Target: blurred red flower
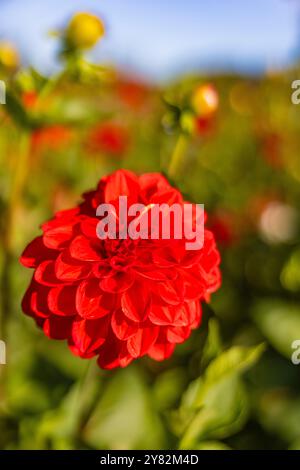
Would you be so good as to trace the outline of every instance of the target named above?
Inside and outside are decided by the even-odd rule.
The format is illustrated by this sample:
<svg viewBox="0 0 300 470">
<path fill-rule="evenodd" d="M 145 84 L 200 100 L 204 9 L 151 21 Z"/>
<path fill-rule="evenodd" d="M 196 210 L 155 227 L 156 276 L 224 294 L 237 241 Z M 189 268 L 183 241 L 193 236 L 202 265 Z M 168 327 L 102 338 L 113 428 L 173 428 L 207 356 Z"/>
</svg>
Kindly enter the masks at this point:
<svg viewBox="0 0 300 470">
<path fill-rule="evenodd" d="M 237 232 L 237 225 L 239 225 L 239 221 L 233 213 L 226 211 L 219 211 L 212 215 L 210 219 L 209 228 L 213 233 L 218 243 L 224 247 L 228 247 L 234 245 L 239 239 Z"/>
<path fill-rule="evenodd" d="M 124 103 L 130 108 L 135 110 L 139 110 L 143 106 L 149 93 L 149 91 L 145 84 L 137 81 L 129 80 L 121 80 L 117 85 L 117 91 L 123 103 Z"/>
<path fill-rule="evenodd" d="M 118 124 L 111 122 L 105 122 L 97 125 L 91 129 L 88 138 L 87 146 L 89 151 L 94 152 L 103 152 L 111 155 L 120 156 L 124 154 L 127 151 L 129 143 L 129 136 L 128 132 L 126 128 Z"/>
<path fill-rule="evenodd" d="M 26 109 L 31 109 L 35 106 L 38 99 L 38 97 L 37 93 L 33 90 L 31 91 L 27 91 L 22 94 L 22 102 Z"/>
<path fill-rule="evenodd" d="M 219 267 L 220 258 L 212 232 L 205 229 L 203 248 L 186 252 L 185 239 L 158 239 L 154 240 L 112 239 L 101 240 L 97 237 L 96 228 L 99 221 L 95 214 L 99 204 L 105 202 L 117 206 L 119 195 L 128 196 L 129 203 L 142 203 L 146 205 L 154 203 L 183 204 L 181 193 L 171 186 L 163 176 L 157 173 L 138 175 L 125 170 L 120 170 L 100 180 L 96 190 L 84 194 L 84 201 L 73 209 L 56 213 L 54 218 L 42 225 L 43 234 L 32 241 L 21 255 L 21 264 L 35 269 L 31 283 L 24 297 L 22 305 L 24 312 L 32 317 L 49 338 L 66 339 L 72 352 L 83 358 L 98 356 L 98 365 L 103 368 L 125 367 L 136 358 L 147 355 L 156 360 L 164 360 L 172 354 L 176 344 L 185 341 L 201 321 L 201 301 L 208 301 L 211 293 L 218 289 L 221 279 Z"/>
<path fill-rule="evenodd" d="M 53 125 L 41 128 L 40 128 L 32 132 L 31 140 L 32 148 L 33 152 L 39 151 L 43 151 L 47 149 L 55 151 L 59 150 L 67 145 L 70 141 L 72 136 L 72 132 L 68 127 L 61 125 Z"/>
<path fill-rule="evenodd" d="M 282 153 L 282 145 L 283 147 L 282 137 L 278 133 L 274 132 L 270 132 L 264 134 L 261 139 L 261 145 L 264 158 L 267 163 L 271 166 L 275 168 L 279 168 L 283 166 Z"/>
<path fill-rule="evenodd" d="M 200 136 L 207 136 L 212 135 L 215 129 L 216 125 L 216 123 L 214 119 L 210 116 L 208 117 L 196 117 L 195 120 L 195 124 L 196 134 Z"/>
</svg>

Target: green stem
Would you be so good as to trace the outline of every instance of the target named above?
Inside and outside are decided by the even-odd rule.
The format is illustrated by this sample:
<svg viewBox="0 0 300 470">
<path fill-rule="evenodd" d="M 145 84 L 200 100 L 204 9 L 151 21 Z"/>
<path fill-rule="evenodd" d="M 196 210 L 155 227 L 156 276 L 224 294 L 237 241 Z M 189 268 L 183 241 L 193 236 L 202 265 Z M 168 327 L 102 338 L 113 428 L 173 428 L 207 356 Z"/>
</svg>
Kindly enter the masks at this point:
<svg viewBox="0 0 300 470">
<path fill-rule="evenodd" d="M 181 133 L 179 136 L 172 155 L 167 171 L 168 175 L 171 179 L 175 179 L 182 169 L 182 165 L 185 154 L 187 148 L 188 138 L 186 135 Z"/>
<path fill-rule="evenodd" d="M 75 436 L 78 440 L 82 440 L 82 435 L 86 426 L 94 412 L 96 407 L 99 402 L 99 395 L 103 386 L 103 374 L 95 361 L 89 361 L 86 371 L 78 385 L 77 398 L 75 405 L 77 409 L 74 411 L 77 415 Z"/>
</svg>

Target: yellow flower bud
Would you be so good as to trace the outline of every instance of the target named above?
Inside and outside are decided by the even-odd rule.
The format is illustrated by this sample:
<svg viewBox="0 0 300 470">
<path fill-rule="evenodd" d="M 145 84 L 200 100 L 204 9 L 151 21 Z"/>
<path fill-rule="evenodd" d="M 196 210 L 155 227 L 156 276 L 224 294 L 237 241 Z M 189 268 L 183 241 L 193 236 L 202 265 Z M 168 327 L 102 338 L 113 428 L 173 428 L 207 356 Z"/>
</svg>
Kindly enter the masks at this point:
<svg viewBox="0 0 300 470">
<path fill-rule="evenodd" d="M 207 116 L 215 112 L 218 106 L 218 94 L 214 86 L 210 84 L 205 84 L 207 85 L 202 85 L 197 87 L 192 96 L 191 104 L 194 110 L 198 116 Z"/>
<path fill-rule="evenodd" d="M 103 22 L 96 16 L 89 13 L 80 12 L 74 15 L 71 20 L 66 30 L 66 39 L 69 44 L 73 47 L 81 49 L 87 49 L 93 47 L 104 34 L 105 30 Z"/>
<path fill-rule="evenodd" d="M 13 70 L 17 68 L 19 64 L 19 55 L 16 49 L 11 43 L 7 42 L 1 42 L 0 45 L 0 66 L 4 67 L 4 68 Z"/>
</svg>

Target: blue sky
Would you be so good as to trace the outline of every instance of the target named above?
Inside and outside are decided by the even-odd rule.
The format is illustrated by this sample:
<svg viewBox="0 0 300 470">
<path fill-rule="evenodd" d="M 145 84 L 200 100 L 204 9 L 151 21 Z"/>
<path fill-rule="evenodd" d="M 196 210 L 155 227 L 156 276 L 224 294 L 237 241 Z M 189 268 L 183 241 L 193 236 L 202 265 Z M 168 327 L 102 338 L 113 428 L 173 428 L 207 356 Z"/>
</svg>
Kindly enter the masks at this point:
<svg viewBox="0 0 300 470">
<path fill-rule="evenodd" d="M 50 71 L 56 64 L 56 41 L 48 37 L 47 32 L 63 25 L 73 12 L 81 10 L 95 12 L 104 18 L 107 28 L 107 35 L 92 54 L 99 60 L 112 61 L 152 78 L 161 79 L 186 69 L 199 68 L 226 68 L 244 71 L 254 71 L 281 66 L 289 62 L 299 50 L 300 42 L 300 0 L 0 0 L 0 39 L 9 39 L 15 42 L 20 49 L 25 61 L 36 66 L 43 71 Z"/>
</svg>

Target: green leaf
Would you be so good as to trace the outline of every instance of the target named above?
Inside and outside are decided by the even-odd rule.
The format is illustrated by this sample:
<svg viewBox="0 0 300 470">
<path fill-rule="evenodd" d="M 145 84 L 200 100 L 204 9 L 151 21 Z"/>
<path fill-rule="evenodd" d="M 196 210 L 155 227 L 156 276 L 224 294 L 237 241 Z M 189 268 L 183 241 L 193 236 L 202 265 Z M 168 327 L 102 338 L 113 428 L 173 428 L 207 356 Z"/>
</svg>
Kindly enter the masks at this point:
<svg viewBox="0 0 300 470">
<path fill-rule="evenodd" d="M 281 300 L 273 299 L 258 301 L 252 312 L 252 316 L 258 328 L 276 350 L 290 360 L 293 351 L 291 344 L 297 339 L 300 339 L 300 308 L 299 304 L 289 303 Z"/>
<path fill-rule="evenodd" d="M 220 441 L 202 441 L 200 444 L 195 447 L 195 450 L 232 450 L 227 445 Z"/>
<path fill-rule="evenodd" d="M 270 433 L 275 434 L 283 441 L 290 445 L 296 442 L 300 443 L 300 429 L 299 425 L 300 421 L 300 401 L 298 397 L 295 397 L 285 389 L 280 388 L 270 390 L 263 393 L 256 402 L 257 404 L 257 415 L 262 427 Z"/>
<path fill-rule="evenodd" d="M 220 329 L 218 321 L 214 318 L 210 318 L 208 326 L 208 336 L 204 348 L 201 361 L 202 366 L 206 366 L 209 362 L 220 354 L 223 348 L 222 346 L 222 342 L 220 334 Z"/>
<path fill-rule="evenodd" d="M 204 375 L 191 384 L 183 398 L 181 409 L 179 411 L 179 417 L 186 425 L 180 444 L 180 448 L 194 448 L 201 440 L 208 439 L 216 439 L 227 437 L 241 429 L 248 417 L 248 399 L 247 394 L 240 377 L 243 372 L 250 367 L 257 361 L 264 350 L 264 344 L 252 347 L 235 346 L 225 351 L 209 365 Z"/>
<path fill-rule="evenodd" d="M 207 397 L 206 402 L 201 409 L 197 412 L 185 431 L 180 443 L 180 448 L 188 449 L 196 447 L 202 439 L 220 439 L 228 437 L 241 429 L 247 420 L 249 409 L 248 398 L 244 387 L 238 376 L 234 376 L 224 379 L 219 383 L 212 387 L 210 393 Z"/>
<path fill-rule="evenodd" d="M 300 250 L 298 247 L 292 254 L 284 266 L 280 278 L 281 282 L 286 289 L 295 292 L 300 292 Z"/>
<path fill-rule="evenodd" d="M 14 121 L 15 123 L 21 127 L 26 129 L 30 129 L 32 127 L 32 123 L 29 116 L 19 100 L 18 99 L 11 91 L 7 90 L 6 97 L 6 109 L 11 117 Z"/>
<path fill-rule="evenodd" d="M 163 448 L 166 444 L 166 439 L 165 432 L 158 414 L 151 394 L 143 379 L 143 375 L 137 367 L 132 366 L 124 370 L 120 370 L 112 378 L 107 387 L 90 421 L 87 425 L 84 432 L 84 440 L 90 446 L 95 448 L 112 449 L 158 449 Z"/>
<path fill-rule="evenodd" d="M 242 373 L 253 365 L 259 358 L 265 349 L 265 345 L 263 343 L 254 347 L 234 346 L 225 351 L 210 364 L 205 373 L 205 383 L 206 387 L 221 379 L 234 373 Z"/>
<path fill-rule="evenodd" d="M 164 410 L 173 408 L 179 401 L 181 397 L 183 391 L 186 386 L 186 380 L 184 368 L 177 367 L 163 372 L 159 374 L 154 384 L 153 389 L 153 395 L 155 400 L 156 406 L 159 410 Z"/>
</svg>

